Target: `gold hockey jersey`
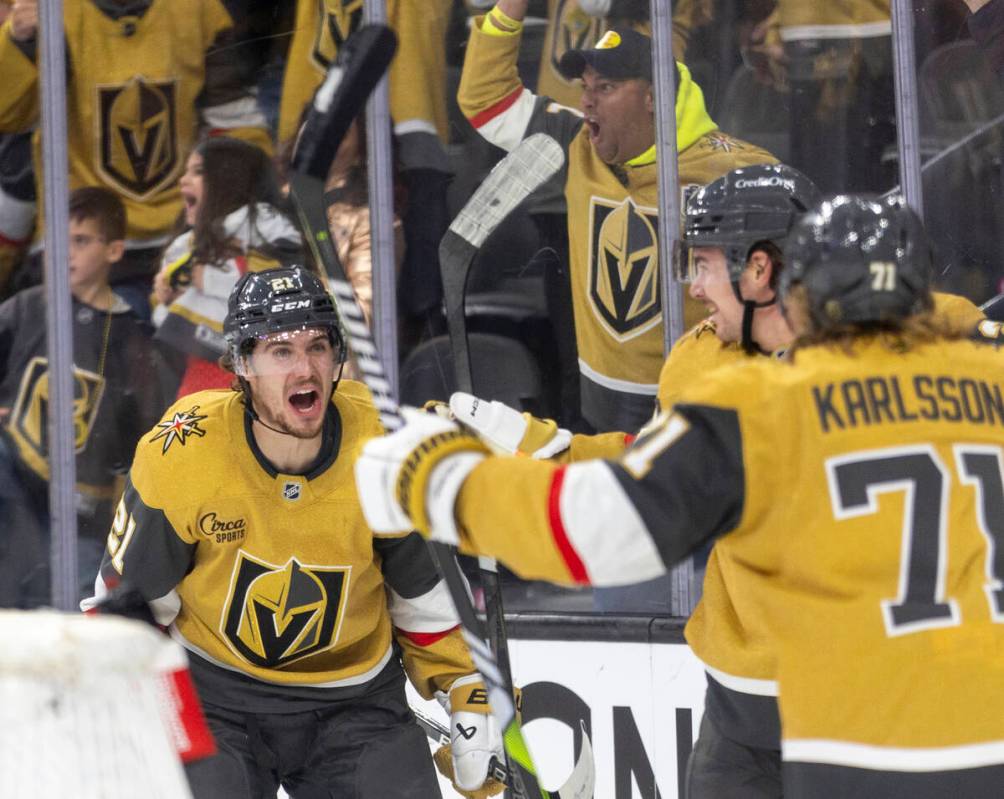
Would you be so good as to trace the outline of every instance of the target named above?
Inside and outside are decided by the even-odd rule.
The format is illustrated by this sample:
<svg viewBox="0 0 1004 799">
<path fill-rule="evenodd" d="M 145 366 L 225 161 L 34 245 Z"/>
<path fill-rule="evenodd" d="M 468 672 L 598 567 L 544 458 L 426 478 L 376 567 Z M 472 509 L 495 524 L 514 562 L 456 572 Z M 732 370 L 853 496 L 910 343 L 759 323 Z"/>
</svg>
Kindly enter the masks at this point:
<svg viewBox="0 0 1004 799">
<path fill-rule="evenodd" d="M 388 24 L 397 32 L 399 40 L 398 51 L 389 70 L 390 109 L 397 135 L 417 132 L 429 133 L 445 140 L 448 125 L 445 92 L 445 40 L 452 4 L 449 0 L 389 0 L 387 4 Z M 284 77 L 279 120 L 278 141 L 287 141 L 295 135 L 303 109 L 310 100 L 342 43 L 362 24 L 363 0 L 298 0 L 294 31 Z"/>
<path fill-rule="evenodd" d="M 719 534 L 754 585 L 741 609 L 768 635 L 780 691 L 787 796 L 831 796 L 824 782 L 840 772 L 850 795 L 879 795 L 875 780 L 951 777 L 965 797 L 997 797 L 1004 752 L 1004 561 L 1004 397 L 997 349 L 963 340 L 918 343 L 903 351 L 896 342 L 877 337 L 858 341 L 849 353 L 838 345 L 799 349 L 791 363 L 755 359 L 715 372 L 690 390 L 655 430 L 639 439 L 617 462 L 592 462 L 561 467 L 518 459 L 488 459 L 472 472 L 458 499 L 463 548 L 498 558 L 527 577 L 606 585 L 650 577 L 652 558 L 669 567 L 701 541 Z M 997 782 L 986 788 L 981 774 L 995 775 Z"/>
<path fill-rule="evenodd" d="M 566 149 L 567 159 L 563 175 L 568 217 L 572 295 L 578 349 L 584 417 L 599 430 L 636 430 L 650 417 L 660 369 L 664 359 L 658 274 L 657 163 L 611 168 L 596 155 L 579 114 L 531 93 L 521 83 L 515 66 L 521 36 L 491 36 L 480 31 L 482 16 L 471 31 L 458 97 L 461 109 L 481 135 L 503 149 L 511 149 L 525 136 L 542 131 L 554 136 Z M 702 92 L 681 63 L 681 84 L 676 105 L 681 186 L 703 185 L 738 166 L 775 161 L 768 152 L 722 133 L 706 113 Z"/>
<path fill-rule="evenodd" d="M 230 391 L 210 391 L 189 395 L 174 405 L 138 446 L 126 491 L 119 505 L 99 578 L 99 594 L 120 584 L 138 589 L 200 667 L 248 688 L 252 694 L 266 690 L 290 691 L 297 697 L 337 698 L 340 693 L 362 690 L 395 664 L 395 638 L 415 688 L 427 698 L 474 669 L 459 635 L 455 611 L 418 534 L 374 539 L 361 513 L 352 468 L 364 440 L 383 432 L 372 400 L 362 384 L 342 380 L 335 392 L 324 435 L 333 443 L 327 457 L 308 475 L 279 474 L 256 449 L 241 394 Z"/>
<path fill-rule="evenodd" d="M 206 53 L 233 25 L 220 0 L 152 0 L 143 15 L 113 18 L 102 12 L 92 0 L 64 0 L 63 9 L 69 79 L 67 87 L 69 174 L 71 188 L 93 185 L 107 186 L 121 196 L 128 212 L 127 239 L 138 244 L 163 245 L 180 212 L 181 201 L 177 183 L 202 122 L 214 130 L 240 136 L 267 149 L 270 145 L 263 118 L 245 87 L 234 84 L 208 86 Z M 12 40 L 8 21 L 0 30 L 0 73 L 5 77 L 0 108 L 0 131 L 30 130 L 38 118 L 39 69 Z M 39 131 L 34 135 L 34 164 L 42 164 Z M 42 169 L 35 174 L 41 197 Z"/>
</svg>

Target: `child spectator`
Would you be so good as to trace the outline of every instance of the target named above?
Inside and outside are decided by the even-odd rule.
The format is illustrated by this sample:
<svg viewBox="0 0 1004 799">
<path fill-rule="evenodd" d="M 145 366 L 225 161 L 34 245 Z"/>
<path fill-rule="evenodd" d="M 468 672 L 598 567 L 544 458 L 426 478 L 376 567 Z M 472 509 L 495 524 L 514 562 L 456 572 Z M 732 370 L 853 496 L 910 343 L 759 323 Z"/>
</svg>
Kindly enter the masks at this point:
<svg viewBox="0 0 1004 799">
<path fill-rule="evenodd" d="M 74 382 L 74 413 L 81 594 L 88 591 L 99 564 L 112 517 L 118 477 L 128 471 L 138 438 L 156 422 L 169 401 L 163 389 L 168 377 L 152 343 L 152 331 L 109 286 L 110 273 L 123 256 L 127 213 L 116 193 L 101 187 L 85 187 L 71 192 L 69 210 L 69 253 L 68 276 L 72 295 Z M 45 286 L 35 286 L 20 292 L 0 305 L 0 562 L 0 606 L 35 606 L 48 603 L 47 553 L 49 536 L 48 485 L 49 473 L 47 431 L 48 373 Z"/>
<path fill-rule="evenodd" d="M 156 337 L 184 355 L 187 359 L 178 397 L 204 389 L 229 387 L 233 376 L 218 367 L 217 360 L 225 351 L 222 330 L 229 294 L 243 272 L 260 270 L 295 261 L 302 256 L 301 237 L 291 221 L 279 210 L 284 202 L 271 159 L 259 148 L 229 137 L 214 137 L 201 142 L 190 155 L 179 184 L 185 210 L 180 224 L 185 230 L 168 245 L 154 282 Z"/>
</svg>

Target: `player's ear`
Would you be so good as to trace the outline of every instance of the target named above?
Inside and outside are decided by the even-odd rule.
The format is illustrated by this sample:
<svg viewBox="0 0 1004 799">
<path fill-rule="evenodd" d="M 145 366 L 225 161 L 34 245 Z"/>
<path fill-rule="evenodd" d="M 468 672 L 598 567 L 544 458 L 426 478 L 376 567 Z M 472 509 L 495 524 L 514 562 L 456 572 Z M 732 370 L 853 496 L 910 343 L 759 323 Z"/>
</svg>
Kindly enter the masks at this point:
<svg viewBox="0 0 1004 799">
<path fill-rule="evenodd" d="M 766 286 L 770 285 L 774 267 L 773 261 L 768 253 L 761 249 L 755 249 L 750 256 L 748 266 L 751 272 L 751 276 L 757 286 Z"/>
</svg>

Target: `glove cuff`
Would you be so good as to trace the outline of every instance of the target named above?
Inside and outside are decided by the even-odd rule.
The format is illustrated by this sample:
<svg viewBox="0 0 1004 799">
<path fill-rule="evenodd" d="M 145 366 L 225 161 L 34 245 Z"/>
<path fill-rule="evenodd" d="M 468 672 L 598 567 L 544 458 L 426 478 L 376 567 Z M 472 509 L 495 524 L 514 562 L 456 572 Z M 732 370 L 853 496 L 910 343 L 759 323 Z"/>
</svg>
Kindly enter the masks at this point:
<svg viewBox="0 0 1004 799">
<path fill-rule="evenodd" d="M 450 714 L 462 711 L 486 715 L 491 713 L 487 689 L 480 674 L 474 673 L 456 679 L 451 685 L 447 702 L 445 708 Z"/>
<path fill-rule="evenodd" d="M 452 537 L 454 545 L 458 537 L 453 516 L 453 507 L 456 496 L 465 477 L 490 450 L 478 439 L 460 430 L 448 430 L 428 436 L 415 448 L 401 466 L 397 479 L 397 501 L 417 529 L 430 538 L 437 532 L 436 540 Z M 432 517 L 444 528 L 435 531 Z M 460 455 L 477 455 L 476 461 L 469 457 L 460 459 Z"/>
</svg>

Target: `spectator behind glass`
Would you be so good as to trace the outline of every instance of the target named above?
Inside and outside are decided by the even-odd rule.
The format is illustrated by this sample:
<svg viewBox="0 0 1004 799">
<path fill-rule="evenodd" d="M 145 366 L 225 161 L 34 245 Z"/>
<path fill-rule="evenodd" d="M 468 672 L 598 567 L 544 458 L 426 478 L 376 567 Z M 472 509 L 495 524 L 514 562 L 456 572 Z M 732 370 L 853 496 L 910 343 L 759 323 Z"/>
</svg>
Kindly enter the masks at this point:
<svg viewBox="0 0 1004 799">
<path fill-rule="evenodd" d="M 444 147 L 448 123 L 445 82 L 446 32 L 451 14 L 452 0 L 387 0 L 387 21 L 399 38 L 398 50 L 389 70 L 389 101 L 400 165 L 400 178 L 407 188 L 408 202 L 402 221 L 407 244 L 398 289 L 398 314 L 402 319 L 401 351 L 403 355 L 422 338 L 445 331 L 438 247 L 450 221 L 447 205 L 447 189 L 453 173 Z M 298 0 L 294 31 L 286 66 L 280 112 L 278 141 L 285 142 L 294 135 L 304 107 L 342 45 L 362 22 L 362 4 L 331 0 Z"/>
<path fill-rule="evenodd" d="M 232 20 L 219 0 L 66 0 L 62 3 L 67 53 L 67 109 L 70 186 L 102 185 L 120 194 L 127 211 L 126 251 L 113 279 L 125 297 L 142 313 L 147 313 L 146 299 L 158 258 L 181 207 L 178 177 L 201 128 L 243 137 L 269 150 L 271 145 L 263 118 L 234 58 Z M 40 82 L 37 62 L 38 0 L 14 0 L 10 17 L 0 28 L 0 72 L 5 82 L 0 97 L 0 134 L 29 131 L 38 120 Z M 35 258 L 18 282 L 25 286 L 40 279 L 40 258 Z M 40 164 L 40 134 L 36 130 L 34 160 Z"/>
<path fill-rule="evenodd" d="M 137 440 L 158 418 L 167 404 L 165 365 L 155 350 L 150 329 L 109 285 L 110 275 L 123 256 L 126 221 L 125 209 L 116 194 L 102 187 L 86 187 L 71 192 L 69 208 L 69 262 L 67 272 L 72 298 L 75 430 L 80 594 L 90 589 L 111 521 L 117 478 L 129 469 Z M 30 607 L 48 603 L 48 450 L 45 407 L 48 401 L 48 365 L 46 343 L 46 299 L 43 285 L 24 290 L 0 305 L 0 528 L 0 606 Z"/>
<path fill-rule="evenodd" d="M 258 271 L 298 259 L 302 252 L 300 234 L 281 210 L 283 199 L 271 159 L 259 148 L 237 139 L 217 137 L 204 140 L 190 155 L 179 184 L 184 210 L 180 224 L 185 230 L 170 243 L 164 253 L 154 283 L 156 337 L 184 355 L 186 362 L 178 397 L 209 388 L 229 388 L 233 377 L 216 364 L 226 350 L 221 331 L 229 296 L 241 275 L 248 271 Z"/>
<path fill-rule="evenodd" d="M 968 19 L 968 27 L 973 38 L 984 50 L 992 68 L 1000 78 L 1004 80 L 1004 0 L 964 0 L 972 14 Z"/>
<path fill-rule="evenodd" d="M 340 146 L 330 169 L 326 183 L 327 216 L 334 243 L 340 259 L 368 322 L 372 322 L 372 249 L 367 176 L 367 158 L 365 132 L 365 115 L 360 115 L 352 125 Z M 394 223 L 395 245 L 395 268 L 400 271 L 404 249 L 404 240 L 399 216 L 395 212 Z M 401 191 L 395 169 L 395 211 L 400 204 Z"/>
<path fill-rule="evenodd" d="M 34 183 L 30 160 L 30 133 L 0 134 L 0 296 L 4 296 L 9 278 L 20 262 L 31 239 L 35 216 Z M 12 5 L 6 0 L 0 0 L 0 26 L 8 18 Z"/>
</svg>

